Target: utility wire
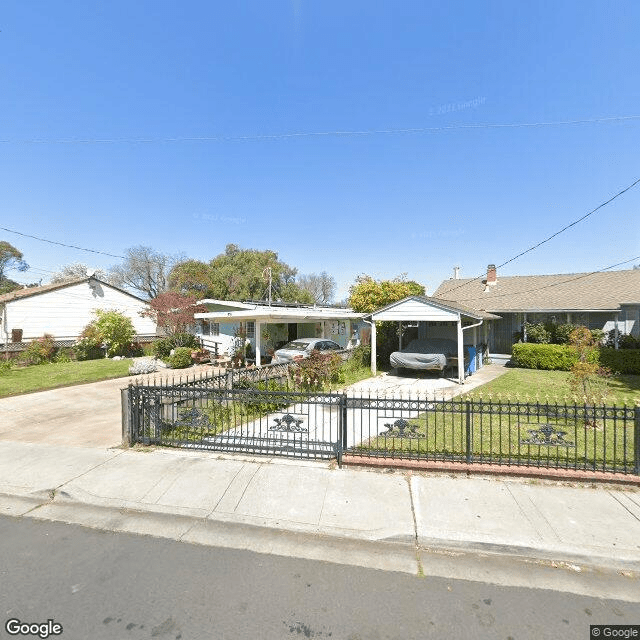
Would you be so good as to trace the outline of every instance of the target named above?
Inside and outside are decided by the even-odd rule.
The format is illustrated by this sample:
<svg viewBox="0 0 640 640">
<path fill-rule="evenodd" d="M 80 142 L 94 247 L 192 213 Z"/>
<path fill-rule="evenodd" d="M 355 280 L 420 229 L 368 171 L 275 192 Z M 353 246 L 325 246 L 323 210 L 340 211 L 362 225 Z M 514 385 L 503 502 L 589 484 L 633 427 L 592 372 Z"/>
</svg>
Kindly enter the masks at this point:
<svg viewBox="0 0 640 640">
<path fill-rule="evenodd" d="M 0 139 L 0 144 L 123 144 L 181 143 L 186 142 L 223 142 L 273 140 L 283 139 L 313 137 L 329 137 L 362 136 L 388 134 L 405 134 L 434 133 L 470 129 L 493 129 L 532 128 L 617 122 L 640 120 L 640 115 L 631 115 L 571 120 L 529 122 L 515 123 L 485 123 L 455 124 L 436 127 L 395 128 L 361 130 L 342 130 L 307 132 L 299 132 L 229 136 L 199 136 L 108 138 L 77 138 L 7 139 Z"/>
<path fill-rule="evenodd" d="M 604 272 L 640 259 L 640 256 L 636 256 L 632 258 L 606 267 L 592 272 L 584 273 L 568 279 L 529 289 L 514 292 L 498 294 L 492 293 L 490 297 L 479 296 L 467 298 L 457 299 L 458 302 L 467 302 L 479 300 L 489 301 L 496 298 L 509 297 L 514 297 L 525 294 L 539 291 L 545 289 L 558 286 Z"/>
<path fill-rule="evenodd" d="M 572 222 L 543 240 L 525 250 L 510 258 L 496 267 L 498 269 L 512 262 L 526 254 L 538 248 L 595 213 L 640 183 L 640 178 L 622 190 L 581 217 Z M 485 277 L 485 273 L 466 281 L 454 288 L 447 291 L 447 295 L 459 289 Z"/>
<path fill-rule="evenodd" d="M 37 240 L 69 248 L 73 248 L 79 250 L 121 259 L 125 259 L 124 256 L 112 254 L 97 250 L 80 247 L 75 245 L 71 245 L 27 234 L 21 232 L 6 228 L 0 226 L 0 230 Z"/>
</svg>

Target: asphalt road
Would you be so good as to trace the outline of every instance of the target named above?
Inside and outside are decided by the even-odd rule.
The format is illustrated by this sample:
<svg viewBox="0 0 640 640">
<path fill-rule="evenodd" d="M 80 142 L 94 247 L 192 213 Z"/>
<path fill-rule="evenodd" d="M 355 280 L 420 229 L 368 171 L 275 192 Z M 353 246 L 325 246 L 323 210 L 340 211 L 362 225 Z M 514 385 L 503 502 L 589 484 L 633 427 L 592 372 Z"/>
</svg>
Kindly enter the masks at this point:
<svg viewBox="0 0 640 640">
<path fill-rule="evenodd" d="M 520 640 L 554 638 L 587 640 L 590 624 L 640 624 L 640 604 L 582 596 L 546 590 L 509 587 L 433 577 L 424 577 L 219 548 L 203 547 L 162 539 L 86 529 L 72 525 L 0 516 L 0 601 L 3 637 L 12 637 L 5 631 L 5 621 L 12 618 L 29 623 L 45 623 L 49 618 L 62 625 L 63 640 L 140 639 L 180 640 L 201 639 L 305 639 L 362 640 L 443 638 Z"/>
</svg>

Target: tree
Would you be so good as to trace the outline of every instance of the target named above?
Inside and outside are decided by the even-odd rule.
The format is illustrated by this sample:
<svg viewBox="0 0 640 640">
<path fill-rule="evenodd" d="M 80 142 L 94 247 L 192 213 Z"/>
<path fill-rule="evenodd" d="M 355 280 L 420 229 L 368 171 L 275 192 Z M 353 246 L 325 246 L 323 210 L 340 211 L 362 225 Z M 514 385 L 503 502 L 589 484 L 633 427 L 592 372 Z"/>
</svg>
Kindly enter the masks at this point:
<svg viewBox="0 0 640 640">
<path fill-rule="evenodd" d="M 199 261 L 189 260 L 176 264 L 170 275 L 169 281 L 172 288 L 181 293 L 227 300 L 268 300 L 270 281 L 272 300 L 280 300 L 288 302 L 313 303 L 314 299 L 310 293 L 297 285 L 296 280 L 297 270 L 279 260 L 276 252 L 268 250 L 262 251 L 250 249 L 243 249 L 234 244 L 228 244 L 224 252 L 211 260 L 208 265 Z"/>
<path fill-rule="evenodd" d="M 160 294 L 149 302 L 149 309 L 140 312 L 140 315 L 153 318 L 159 328 L 172 337 L 177 334 L 186 332 L 189 326 L 194 323 L 194 314 L 206 311 L 205 307 L 201 305 L 197 305 L 197 299 L 192 296 L 186 296 L 176 292 L 171 291 Z"/>
<path fill-rule="evenodd" d="M 411 295 L 425 295 L 425 288 L 417 282 L 406 280 L 406 273 L 393 279 L 378 281 L 367 275 L 358 276 L 355 284 L 350 287 L 349 305 L 355 311 L 363 313 L 370 313 L 387 305 L 391 304 Z M 388 365 L 390 354 L 398 348 L 398 328 L 395 322 L 376 322 L 378 347 L 377 352 L 377 361 L 380 366 Z"/>
<path fill-rule="evenodd" d="M 6 241 L 0 241 L 0 293 L 5 293 L 22 287 L 22 285 L 8 278 L 7 273 L 11 270 L 16 270 L 20 272 L 24 272 L 29 268 L 28 264 L 24 261 L 22 252 Z"/>
<path fill-rule="evenodd" d="M 319 274 L 311 273 L 313 274 L 303 275 L 297 278 L 297 284 L 300 288 L 309 292 L 312 296 L 315 303 L 325 305 L 329 304 L 333 301 L 337 287 L 336 280 L 324 270 Z"/>
<path fill-rule="evenodd" d="M 578 359 L 571 369 L 570 386 L 574 394 L 581 397 L 586 401 L 590 400 L 594 402 L 603 401 L 607 393 L 608 379 L 611 375 L 611 371 L 605 367 L 601 367 L 599 363 L 599 339 L 587 327 L 579 326 L 571 332 L 568 342 L 572 351 L 576 354 Z M 591 426 L 596 426 L 595 422 L 586 422 Z"/>
<path fill-rule="evenodd" d="M 186 296 L 194 296 L 201 299 L 207 297 L 215 297 L 213 293 L 212 272 L 211 267 L 207 263 L 196 260 L 188 260 L 177 263 L 172 269 L 169 276 L 169 288 Z"/>
<path fill-rule="evenodd" d="M 51 276 L 50 283 L 59 283 L 78 278 L 87 277 L 91 273 L 97 278 L 106 282 L 110 282 L 110 277 L 108 273 L 101 269 L 94 270 L 83 263 L 74 263 L 62 266 Z"/>
<path fill-rule="evenodd" d="M 123 264 L 112 267 L 110 273 L 113 284 L 124 286 L 144 294 L 150 298 L 154 298 L 161 293 L 167 290 L 167 279 L 172 266 L 181 257 L 160 253 L 150 247 L 138 246 L 126 250 Z"/>
<path fill-rule="evenodd" d="M 417 282 L 406 280 L 406 273 L 391 280 L 382 280 L 378 281 L 365 274 L 357 277 L 355 284 L 350 287 L 349 305 L 355 312 L 370 313 L 378 309 L 412 295 L 425 295 L 425 288 Z"/>
</svg>

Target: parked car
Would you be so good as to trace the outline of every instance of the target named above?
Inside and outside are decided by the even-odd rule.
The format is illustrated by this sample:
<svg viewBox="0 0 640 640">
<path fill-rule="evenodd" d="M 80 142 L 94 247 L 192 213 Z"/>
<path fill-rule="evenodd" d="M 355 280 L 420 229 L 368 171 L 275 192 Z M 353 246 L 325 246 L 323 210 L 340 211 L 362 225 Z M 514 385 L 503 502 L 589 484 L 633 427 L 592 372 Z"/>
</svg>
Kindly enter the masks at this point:
<svg viewBox="0 0 640 640">
<path fill-rule="evenodd" d="M 333 341 L 323 338 L 301 338 L 290 342 L 274 352 L 274 357 L 271 363 L 288 362 L 305 358 L 308 358 L 313 350 L 322 352 L 343 350 L 343 347 Z"/>
<path fill-rule="evenodd" d="M 457 344 L 455 341 L 443 338 L 433 338 L 429 339 L 417 339 L 413 340 L 405 347 L 401 351 L 393 352 L 390 357 L 390 363 L 392 367 L 401 368 L 406 368 L 416 370 L 434 370 L 443 372 L 448 363 L 450 358 L 457 356 Z"/>
</svg>

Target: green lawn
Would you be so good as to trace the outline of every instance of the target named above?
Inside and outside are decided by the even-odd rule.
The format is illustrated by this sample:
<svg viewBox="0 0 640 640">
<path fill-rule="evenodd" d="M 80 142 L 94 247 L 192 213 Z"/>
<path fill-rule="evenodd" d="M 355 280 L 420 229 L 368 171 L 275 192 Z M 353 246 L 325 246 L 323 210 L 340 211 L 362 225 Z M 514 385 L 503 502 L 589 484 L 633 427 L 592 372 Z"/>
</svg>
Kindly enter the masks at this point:
<svg viewBox="0 0 640 640">
<path fill-rule="evenodd" d="M 0 374 L 0 397 L 4 397 L 78 384 L 128 376 L 128 370 L 132 363 L 130 359 L 116 361 L 109 359 L 102 359 L 98 360 L 77 361 L 62 363 L 51 363 L 20 368 L 15 368 Z"/>
<path fill-rule="evenodd" d="M 518 395 L 524 403 L 525 399 L 544 401 L 548 397 L 551 401 L 574 402 L 569 383 L 570 373 L 562 371 L 548 371 L 516 368 L 509 371 L 495 380 L 475 389 L 469 395 L 476 398 L 481 394 L 486 399 L 490 393 L 495 398 L 499 395 L 506 399 L 515 400 Z M 610 405 L 633 405 L 640 402 L 640 375 L 619 375 L 609 379 L 605 404 Z"/>
<path fill-rule="evenodd" d="M 427 411 L 409 412 L 404 416 L 411 429 L 403 435 L 397 428 L 362 442 L 356 449 L 366 453 L 403 457 L 412 456 L 439 459 L 465 459 L 467 448 L 467 408 L 469 412 L 470 435 L 470 452 L 474 460 L 494 460 L 511 464 L 524 463 L 545 466 L 616 470 L 630 469 L 634 459 L 634 405 L 640 402 L 640 376 L 626 375 L 610 379 L 605 405 L 621 407 L 615 411 L 580 407 L 572 407 L 574 400 L 570 389 L 568 372 L 513 369 L 495 380 L 449 402 L 432 402 Z M 562 434 L 553 433 L 547 445 L 540 430 L 549 427 Z M 517 405 L 528 401 L 533 404 L 528 408 Z M 466 400 L 476 400 L 467 407 Z"/>
</svg>

